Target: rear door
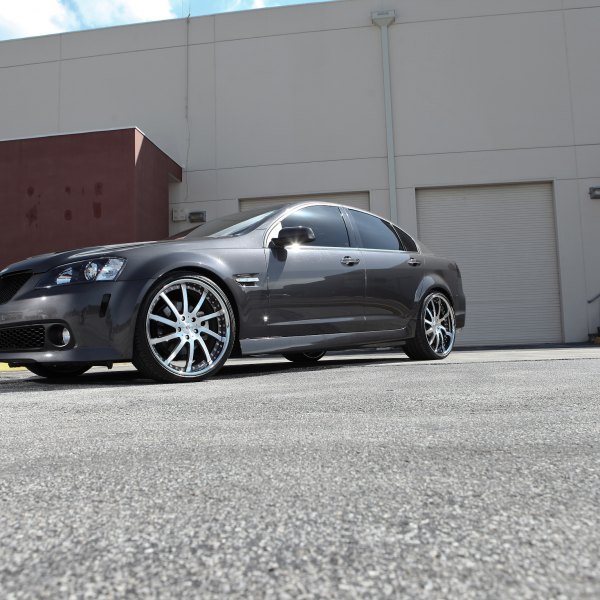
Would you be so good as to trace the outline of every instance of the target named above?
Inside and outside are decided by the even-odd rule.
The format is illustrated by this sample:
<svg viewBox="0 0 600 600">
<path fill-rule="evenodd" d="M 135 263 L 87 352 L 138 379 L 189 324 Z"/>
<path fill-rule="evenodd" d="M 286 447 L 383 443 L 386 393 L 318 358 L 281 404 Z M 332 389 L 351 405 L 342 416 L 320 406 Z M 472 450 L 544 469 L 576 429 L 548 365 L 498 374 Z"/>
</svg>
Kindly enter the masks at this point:
<svg viewBox="0 0 600 600">
<path fill-rule="evenodd" d="M 366 274 L 365 312 L 366 326 L 369 331 L 394 330 L 403 329 L 416 314 L 418 307 L 415 302 L 416 291 L 422 279 L 423 267 L 423 257 L 417 250 L 409 251 L 401 240 L 400 231 L 390 223 L 372 214 L 352 209 L 347 209 L 354 230 L 357 237 Z"/>
</svg>

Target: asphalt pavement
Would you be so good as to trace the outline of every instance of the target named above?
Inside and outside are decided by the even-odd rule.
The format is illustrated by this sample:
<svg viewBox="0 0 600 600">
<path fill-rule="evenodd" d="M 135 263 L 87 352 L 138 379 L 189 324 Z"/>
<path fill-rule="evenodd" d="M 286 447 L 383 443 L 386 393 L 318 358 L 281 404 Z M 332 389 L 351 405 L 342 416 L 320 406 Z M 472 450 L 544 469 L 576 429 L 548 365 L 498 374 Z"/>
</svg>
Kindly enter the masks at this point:
<svg viewBox="0 0 600 600">
<path fill-rule="evenodd" d="M 478 598 L 600 598 L 600 346 L 570 348 L 454 352 L 447 361 L 416 364 L 395 353 L 333 356 L 313 367 L 300 368 L 278 359 L 231 361 L 217 377 L 199 384 L 163 385 L 140 379 L 130 367 L 95 370 L 74 380 L 50 382 L 23 371 L 0 372 L 0 598 L 267 598 Z"/>
</svg>

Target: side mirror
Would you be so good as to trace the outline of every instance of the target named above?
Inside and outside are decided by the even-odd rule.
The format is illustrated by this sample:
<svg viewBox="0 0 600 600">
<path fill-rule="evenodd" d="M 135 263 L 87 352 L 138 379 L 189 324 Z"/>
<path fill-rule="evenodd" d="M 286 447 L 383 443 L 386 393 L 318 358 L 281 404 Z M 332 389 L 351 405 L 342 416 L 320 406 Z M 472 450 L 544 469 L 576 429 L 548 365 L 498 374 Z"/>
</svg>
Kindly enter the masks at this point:
<svg viewBox="0 0 600 600">
<path fill-rule="evenodd" d="M 272 244 L 277 247 L 282 248 L 294 244 L 302 244 L 309 243 L 315 240 L 315 235 L 311 227 L 298 226 L 296 227 L 285 227 L 281 229 L 277 237 L 272 239 Z"/>
</svg>

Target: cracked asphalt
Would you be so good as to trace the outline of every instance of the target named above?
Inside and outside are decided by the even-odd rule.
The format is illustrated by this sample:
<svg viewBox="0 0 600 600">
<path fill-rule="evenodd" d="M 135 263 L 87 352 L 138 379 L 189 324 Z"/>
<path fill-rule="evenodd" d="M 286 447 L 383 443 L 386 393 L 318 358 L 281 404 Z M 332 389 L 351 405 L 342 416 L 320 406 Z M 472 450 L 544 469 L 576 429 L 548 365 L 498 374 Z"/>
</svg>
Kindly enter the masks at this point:
<svg viewBox="0 0 600 600">
<path fill-rule="evenodd" d="M 416 364 L 395 353 L 331 356 L 314 367 L 298 368 L 277 358 L 231 361 L 216 378 L 199 384 L 163 385 L 140 379 L 132 368 L 97 369 L 74 380 L 49 382 L 23 371 L 0 372 L 0 597 L 4 599 L 37 598 L 520 598 L 600 598 L 600 347 L 581 346 L 534 350 L 455 351 L 447 361 Z"/>
</svg>

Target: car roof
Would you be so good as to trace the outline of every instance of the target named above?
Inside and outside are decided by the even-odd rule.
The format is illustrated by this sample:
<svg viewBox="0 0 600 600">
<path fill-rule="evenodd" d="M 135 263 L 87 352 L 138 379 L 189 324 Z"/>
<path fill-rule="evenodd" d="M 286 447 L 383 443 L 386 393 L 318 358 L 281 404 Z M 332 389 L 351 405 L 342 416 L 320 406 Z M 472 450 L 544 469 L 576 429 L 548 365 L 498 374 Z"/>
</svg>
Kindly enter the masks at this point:
<svg viewBox="0 0 600 600">
<path fill-rule="evenodd" d="M 291 202 L 287 204 L 281 205 L 279 209 L 270 222 L 271 224 L 282 218 L 282 214 L 288 213 L 303 207 L 325 205 L 329 205 L 365 213 L 376 217 L 393 224 L 390 220 L 375 214 L 367 210 L 352 206 L 339 203 L 320 200 L 308 200 L 306 201 L 301 201 Z M 274 209 L 278 207 L 271 207 Z"/>
</svg>

